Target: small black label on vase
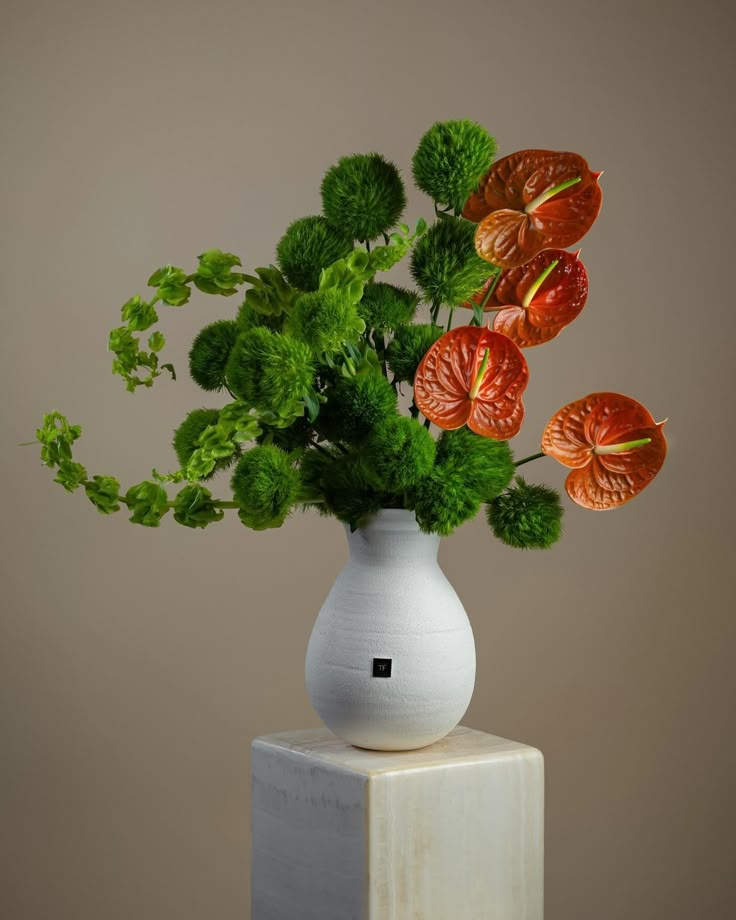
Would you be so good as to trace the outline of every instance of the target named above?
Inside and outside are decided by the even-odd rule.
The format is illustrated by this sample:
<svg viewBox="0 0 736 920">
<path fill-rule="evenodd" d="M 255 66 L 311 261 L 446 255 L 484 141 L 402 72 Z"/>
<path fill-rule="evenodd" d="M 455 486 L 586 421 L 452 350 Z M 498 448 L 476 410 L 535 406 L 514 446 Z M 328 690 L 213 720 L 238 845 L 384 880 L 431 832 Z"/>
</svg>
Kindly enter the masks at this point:
<svg viewBox="0 0 736 920">
<path fill-rule="evenodd" d="M 391 677 L 392 659 L 388 658 L 373 658 L 373 677 Z"/>
</svg>

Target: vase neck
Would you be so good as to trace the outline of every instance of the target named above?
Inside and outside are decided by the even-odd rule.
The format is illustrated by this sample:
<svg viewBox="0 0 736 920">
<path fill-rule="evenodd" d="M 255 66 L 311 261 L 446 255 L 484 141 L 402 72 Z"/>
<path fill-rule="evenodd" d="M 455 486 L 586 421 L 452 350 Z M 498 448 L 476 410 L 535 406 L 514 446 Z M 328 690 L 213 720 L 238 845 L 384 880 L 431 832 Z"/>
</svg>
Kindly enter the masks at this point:
<svg viewBox="0 0 736 920">
<path fill-rule="evenodd" d="M 378 512 L 363 526 L 352 532 L 346 526 L 346 530 L 351 561 L 367 564 L 378 564 L 386 566 L 425 562 L 436 563 L 440 539 L 438 535 L 421 533 L 413 512 L 402 509 L 383 509 Z"/>
</svg>

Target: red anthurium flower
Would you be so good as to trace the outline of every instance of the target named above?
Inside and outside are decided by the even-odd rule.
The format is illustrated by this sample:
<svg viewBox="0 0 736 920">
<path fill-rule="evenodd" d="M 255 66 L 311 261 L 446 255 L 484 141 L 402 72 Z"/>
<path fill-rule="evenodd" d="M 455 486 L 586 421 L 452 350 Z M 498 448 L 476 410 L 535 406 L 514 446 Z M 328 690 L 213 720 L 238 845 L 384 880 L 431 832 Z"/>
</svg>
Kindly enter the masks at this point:
<svg viewBox="0 0 736 920">
<path fill-rule="evenodd" d="M 506 440 L 518 433 L 522 423 L 524 410 L 521 397 L 528 380 L 528 368 L 522 352 L 508 337 L 484 327 L 463 326 L 444 334 L 425 354 L 415 374 L 414 393 L 415 404 L 426 417 L 443 429 L 455 429 L 465 424 L 478 434 L 498 440 Z"/>
<path fill-rule="evenodd" d="M 505 334 L 523 348 L 545 343 L 553 338 L 578 316 L 586 302 L 588 287 L 587 273 L 577 254 L 555 249 L 546 249 L 529 262 L 519 267 L 502 271 L 489 296 L 489 290 L 495 278 L 489 279 L 484 288 L 462 306 L 474 308 L 483 304 L 485 311 L 497 311 L 493 325 L 494 330 Z"/>
<path fill-rule="evenodd" d="M 607 510 L 623 504 L 635 497 L 655 476 L 664 462 L 667 446 L 663 431 L 664 422 L 656 423 L 646 408 L 632 398 L 620 394 L 603 392 L 591 394 L 560 409 L 548 422 L 542 438 L 542 451 L 572 469 L 565 483 L 566 490 L 571 499 L 582 506 L 594 510 Z"/>
<path fill-rule="evenodd" d="M 475 239 L 477 251 L 481 257 L 504 269 L 521 266 L 547 247 L 565 248 L 579 241 L 593 223 L 600 209 L 602 197 L 598 180 L 600 173 L 591 172 L 586 161 L 576 153 L 542 150 L 523 150 L 497 161 L 464 206 L 463 214 L 468 220 L 479 221 Z"/>
</svg>

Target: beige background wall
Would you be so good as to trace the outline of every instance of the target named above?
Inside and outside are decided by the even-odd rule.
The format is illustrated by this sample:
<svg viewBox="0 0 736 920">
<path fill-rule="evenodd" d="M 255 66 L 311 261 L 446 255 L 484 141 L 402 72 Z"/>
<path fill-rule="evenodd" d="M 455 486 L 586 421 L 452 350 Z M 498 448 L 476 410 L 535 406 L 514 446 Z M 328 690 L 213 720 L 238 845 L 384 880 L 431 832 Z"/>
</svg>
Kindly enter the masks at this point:
<svg viewBox="0 0 736 920">
<path fill-rule="evenodd" d="M 599 388 L 631 393 L 668 422 L 670 456 L 660 477 L 635 503 L 607 515 L 568 507 L 564 541 L 547 554 L 523 554 L 498 545 L 479 518 L 444 543 L 440 561 L 466 604 L 476 634 L 479 678 L 465 724 L 534 744 L 547 755 L 547 920 L 726 920 L 734 902 L 733 374 L 733 19 L 727 2 L 352 2 L 5 0 L 2 19 L 2 235 L 3 551 L 0 694 L 0 916 L 9 920 L 237 920 L 248 916 L 248 744 L 259 733 L 318 724 L 303 688 L 303 658 L 316 612 L 345 557 L 344 536 L 336 522 L 298 514 L 280 532 L 251 533 L 233 518 L 204 532 L 190 532 L 168 519 L 158 531 L 99 516 L 81 494 L 65 494 L 26 446 L 43 412 L 57 407 L 85 428 L 78 453 L 92 473 L 116 474 L 127 486 L 172 463 L 170 433 L 189 407 L 212 404 L 186 377 L 186 349 L 199 327 L 236 309 L 236 302 L 202 297 L 163 321 L 182 378 L 131 397 L 110 373 L 105 340 L 122 304 L 162 262 L 192 265 L 198 252 L 215 245 L 241 254 L 248 268 L 268 263 L 286 222 L 317 209 L 321 173 L 342 154 L 378 149 L 407 171 L 418 137 L 434 120 L 467 116 L 487 124 L 505 153 L 532 146 L 580 151 L 604 174 L 604 211 L 583 245 L 592 288 L 586 312 L 555 343 L 528 353 L 532 374 L 518 456 L 535 451 L 544 421 L 562 404 Z M 537 480 L 562 486 L 564 469 L 548 459 L 526 468 Z M 413 192 L 409 216 L 430 215 L 429 202 Z"/>
</svg>

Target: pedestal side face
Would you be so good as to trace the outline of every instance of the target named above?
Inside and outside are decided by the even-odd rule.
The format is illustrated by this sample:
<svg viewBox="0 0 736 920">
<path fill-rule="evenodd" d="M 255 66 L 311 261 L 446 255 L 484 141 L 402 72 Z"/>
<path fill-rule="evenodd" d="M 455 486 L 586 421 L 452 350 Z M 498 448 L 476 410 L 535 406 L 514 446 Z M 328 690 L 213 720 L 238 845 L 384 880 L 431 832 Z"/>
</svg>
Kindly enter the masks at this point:
<svg viewBox="0 0 736 920">
<path fill-rule="evenodd" d="M 520 746 L 513 751 L 466 763 L 451 762 L 426 768 L 374 775 L 369 783 L 369 920 L 449 920 L 543 920 L 543 758 L 537 750 Z"/>
<path fill-rule="evenodd" d="M 331 764 L 317 761 L 298 753 L 255 741 L 252 747 L 251 772 L 251 815 L 252 847 L 251 920 L 367 920 L 367 836 L 366 777 Z"/>
</svg>

